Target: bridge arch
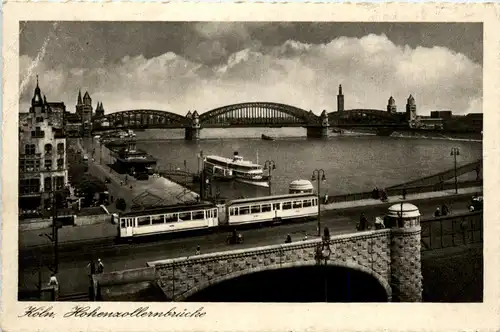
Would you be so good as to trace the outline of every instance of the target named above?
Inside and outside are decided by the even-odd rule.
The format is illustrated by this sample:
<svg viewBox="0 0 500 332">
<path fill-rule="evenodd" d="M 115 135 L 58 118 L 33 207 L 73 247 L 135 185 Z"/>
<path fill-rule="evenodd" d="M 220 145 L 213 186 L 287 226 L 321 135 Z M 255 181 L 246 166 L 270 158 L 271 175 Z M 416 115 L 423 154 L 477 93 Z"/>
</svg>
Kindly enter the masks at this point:
<svg viewBox="0 0 500 332">
<path fill-rule="evenodd" d="M 215 278 L 203 283 L 198 284 L 182 294 L 181 294 L 174 300 L 179 301 L 185 301 L 196 294 L 201 292 L 209 288 L 230 280 L 245 276 L 267 271 L 276 271 L 291 268 L 313 267 L 318 265 L 317 260 L 312 260 L 308 261 L 292 262 L 278 264 L 280 263 L 264 266 L 259 266 L 223 275 Z M 387 280 L 373 270 L 353 262 L 335 261 L 328 261 L 327 263 L 328 267 L 334 267 L 357 271 L 375 279 L 384 291 L 388 302 L 392 301 L 392 290 Z"/>
<path fill-rule="evenodd" d="M 246 125 L 256 126 L 291 125 L 304 125 L 319 122 L 319 117 L 312 113 L 297 107 L 285 104 L 270 102 L 249 102 L 229 105 L 213 109 L 200 115 L 200 124 L 204 127 L 210 127 L 210 125 L 216 125 L 239 126 L 243 127 Z"/>
<path fill-rule="evenodd" d="M 93 119 L 95 129 L 96 128 L 103 128 L 103 123 L 107 121 L 110 129 L 113 128 L 134 129 L 141 128 L 181 128 L 185 126 L 187 121 L 186 117 L 172 112 L 159 110 L 147 109 L 137 109 L 135 110 L 128 110 L 120 111 L 104 115 Z"/>
</svg>

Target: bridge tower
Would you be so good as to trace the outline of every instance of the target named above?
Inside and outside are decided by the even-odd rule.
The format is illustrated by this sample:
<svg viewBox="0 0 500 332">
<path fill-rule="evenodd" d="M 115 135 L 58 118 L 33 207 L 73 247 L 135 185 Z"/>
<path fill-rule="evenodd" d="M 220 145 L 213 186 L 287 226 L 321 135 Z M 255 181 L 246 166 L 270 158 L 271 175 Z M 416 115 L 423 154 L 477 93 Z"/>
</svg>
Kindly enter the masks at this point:
<svg viewBox="0 0 500 332">
<path fill-rule="evenodd" d="M 307 126 L 307 137 L 310 138 L 328 138 L 329 134 L 329 122 L 328 115 L 325 109 L 323 111 L 320 116 L 319 123 L 317 123 L 311 124 Z"/>
<path fill-rule="evenodd" d="M 187 121 L 187 123 L 185 129 L 185 140 L 199 140 L 200 138 L 201 127 L 198 113 L 196 110 L 191 114 L 190 110 L 186 115 Z"/>
<path fill-rule="evenodd" d="M 415 205 L 408 203 L 401 202 L 390 207 L 387 216 L 388 217 L 386 226 L 391 229 L 390 255 L 391 263 L 391 277 L 390 282 L 392 290 L 392 300 L 395 302 L 422 302 L 422 282 L 421 259 L 421 238 L 420 211 Z"/>
<path fill-rule="evenodd" d="M 410 127 L 413 128 L 416 126 L 417 117 L 416 110 L 416 105 L 414 97 L 410 94 L 410 95 L 407 100 L 406 109 L 406 120 L 407 120 Z"/>
<path fill-rule="evenodd" d="M 342 85 L 339 85 L 339 92 L 337 96 L 337 111 L 339 112 L 343 112 L 344 110 L 344 96 L 342 90 Z"/>
<path fill-rule="evenodd" d="M 391 96 L 388 101 L 387 110 L 390 114 L 395 114 L 397 111 L 397 106 L 393 97 Z"/>
</svg>

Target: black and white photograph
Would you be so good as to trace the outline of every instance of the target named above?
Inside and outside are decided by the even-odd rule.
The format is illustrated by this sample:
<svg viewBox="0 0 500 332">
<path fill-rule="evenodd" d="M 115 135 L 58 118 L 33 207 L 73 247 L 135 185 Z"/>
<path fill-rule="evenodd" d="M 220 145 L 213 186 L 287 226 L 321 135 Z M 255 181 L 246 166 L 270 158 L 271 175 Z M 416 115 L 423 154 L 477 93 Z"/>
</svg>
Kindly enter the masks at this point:
<svg viewBox="0 0 500 332">
<path fill-rule="evenodd" d="M 59 303 L 73 303 L 64 314 L 74 318 L 121 317 L 112 304 L 130 304 L 126 317 L 204 317 L 211 304 L 234 303 L 244 304 L 407 303 L 483 303 L 485 296 L 483 182 L 491 181 L 483 170 L 486 117 L 484 108 L 485 26 L 482 22 L 355 21 L 199 20 L 78 20 L 69 18 L 62 20 L 34 19 L 18 21 L 18 62 L 16 111 L 17 156 L 10 156 L 9 186 L 17 185 L 17 222 L 17 271 L 17 303 L 31 303 L 18 317 L 50 317 L 50 310 Z M 4 146 L 16 140 L 3 134 Z"/>
</svg>

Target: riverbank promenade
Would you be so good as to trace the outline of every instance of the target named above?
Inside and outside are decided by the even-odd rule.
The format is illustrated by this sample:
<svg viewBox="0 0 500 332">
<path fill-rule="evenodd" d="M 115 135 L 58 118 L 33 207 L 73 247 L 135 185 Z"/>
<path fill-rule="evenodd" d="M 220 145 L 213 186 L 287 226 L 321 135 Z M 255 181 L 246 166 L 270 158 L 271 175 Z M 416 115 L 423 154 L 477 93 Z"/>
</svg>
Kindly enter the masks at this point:
<svg viewBox="0 0 500 332">
<path fill-rule="evenodd" d="M 118 233 L 117 225 L 109 223 L 101 223 L 97 224 L 80 226 L 65 226 L 59 230 L 59 244 L 68 244 L 82 242 L 97 242 L 116 237 Z M 339 202 L 327 204 L 321 206 L 323 213 L 330 211 L 361 209 L 364 207 L 372 207 L 389 205 L 401 202 L 403 201 L 401 196 L 390 196 L 386 202 L 374 199 L 368 199 L 344 202 Z M 469 195 L 472 197 L 474 194 L 483 192 L 481 187 L 461 188 L 456 195 L 454 190 L 414 194 L 407 195 L 405 200 L 416 204 L 420 201 L 424 201 L 442 198 L 449 198 L 450 202 L 455 198 Z M 46 229 L 28 230 L 19 232 L 19 244 L 20 248 L 32 248 L 40 246 L 50 246 L 52 245 L 47 238 L 39 235 L 46 233 L 50 234 L 51 228 Z"/>
<path fill-rule="evenodd" d="M 76 147 L 90 156 L 89 161 L 89 172 L 102 180 L 108 179 L 112 182 L 107 184 L 108 190 L 114 201 L 119 198 L 124 198 L 127 207 L 125 211 L 129 211 L 133 205 L 146 206 L 157 205 L 173 205 L 181 203 L 189 203 L 196 202 L 199 196 L 198 194 L 174 182 L 162 177 L 156 176 L 151 176 L 146 180 L 138 180 L 131 176 L 123 174 L 120 174 L 115 171 L 100 158 L 93 156 L 88 152 L 94 150 L 87 144 L 83 144 L 77 139 Z M 113 212 L 117 212 L 113 204 L 107 209 Z"/>
</svg>

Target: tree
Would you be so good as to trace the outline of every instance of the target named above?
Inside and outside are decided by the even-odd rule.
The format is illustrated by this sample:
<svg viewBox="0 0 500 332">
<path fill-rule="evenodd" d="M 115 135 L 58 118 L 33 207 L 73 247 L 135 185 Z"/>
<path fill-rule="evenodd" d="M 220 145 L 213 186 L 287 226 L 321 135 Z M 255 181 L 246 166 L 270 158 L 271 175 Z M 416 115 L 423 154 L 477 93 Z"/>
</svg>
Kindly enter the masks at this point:
<svg viewBox="0 0 500 332">
<path fill-rule="evenodd" d="M 126 208 L 126 203 L 124 199 L 123 198 L 119 198 L 118 200 L 117 198 L 115 205 L 116 203 L 116 208 L 122 211 L 124 211 Z"/>
</svg>

